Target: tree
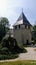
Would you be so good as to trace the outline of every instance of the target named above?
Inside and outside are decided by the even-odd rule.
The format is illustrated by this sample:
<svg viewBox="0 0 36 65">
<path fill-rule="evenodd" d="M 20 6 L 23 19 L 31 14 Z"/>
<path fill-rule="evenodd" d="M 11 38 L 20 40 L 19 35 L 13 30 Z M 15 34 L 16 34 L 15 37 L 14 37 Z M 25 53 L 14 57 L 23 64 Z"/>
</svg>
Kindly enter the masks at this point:
<svg viewBox="0 0 36 65">
<path fill-rule="evenodd" d="M 1 25 L 0 26 L 0 42 L 1 40 L 4 36 L 6 32 L 5 29 L 5 27 Z"/>
<path fill-rule="evenodd" d="M 2 24 L 7 30 L 9 27 L 9 22 L 7 18 L 3 17 L 1 20 L 0 24 Z"/>
<path fill-rule="evenodd" d="M 0 42 L 5 35 L 9 29 L 9 22 L 7 18 L 3 17 L 2 17 L 0 21 Z"/>
<path fill-rule="evenodd" d="M 33 30 L 34 28 L 34 33 L 33 37 L 35 44 L 36 42 L 36 25 L 34 25 Z"/>
</svg>

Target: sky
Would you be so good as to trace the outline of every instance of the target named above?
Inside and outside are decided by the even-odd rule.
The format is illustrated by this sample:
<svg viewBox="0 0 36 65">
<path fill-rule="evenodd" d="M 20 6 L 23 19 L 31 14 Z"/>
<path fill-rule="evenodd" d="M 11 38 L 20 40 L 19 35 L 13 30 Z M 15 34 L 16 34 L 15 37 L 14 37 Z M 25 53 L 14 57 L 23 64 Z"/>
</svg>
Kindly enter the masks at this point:
<svg viewBox="0 0 36 65">
<path fill-rule="evenodd" d="M 22 7 L 23 9 L 23 11 L 25 15 L 29 21 L 32 25 L 36 22 L 36 0 L 0 0 L 0 17 L 4 17 L 8 18 L 10 25 L 11 28 L 12 26 L 16 21 L 20 15 L 22 11 Z"/>
</svg>

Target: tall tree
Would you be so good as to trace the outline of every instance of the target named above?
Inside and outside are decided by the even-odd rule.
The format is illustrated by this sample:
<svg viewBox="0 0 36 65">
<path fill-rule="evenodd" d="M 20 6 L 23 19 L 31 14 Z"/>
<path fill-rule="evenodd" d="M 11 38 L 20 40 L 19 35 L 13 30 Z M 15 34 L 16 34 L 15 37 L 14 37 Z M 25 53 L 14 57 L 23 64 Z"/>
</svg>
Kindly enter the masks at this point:
<svg viewBox="0 0 36 65">
<path fill-rule="evenodd" d="M 36 25 L 34 25 L 33 30 L 34 28 L 34 33 L 33 38 L 36 44 Z"/>
<path fill-rule="evenodd" d="M 0 42 L 5 35 L 9 29 L 9 22 L 7 18 L 3 17 L 2 17 L 0 21 Z"/>
</svg>

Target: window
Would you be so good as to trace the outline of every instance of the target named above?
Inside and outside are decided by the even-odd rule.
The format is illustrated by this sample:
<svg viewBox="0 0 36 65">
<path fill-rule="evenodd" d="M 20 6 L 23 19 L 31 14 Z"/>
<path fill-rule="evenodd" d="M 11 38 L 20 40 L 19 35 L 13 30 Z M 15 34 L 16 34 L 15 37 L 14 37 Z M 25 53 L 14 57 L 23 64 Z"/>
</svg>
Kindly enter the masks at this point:
<svg viewBox="0 0 36 65">
<path fill-rule="evenodd" d="M 20 29 L 20 25 L 19 26 L 18 24 L 17 29 Z"/>
<path fill-rule="evenodd" d="M 30 26 L 28 26 L 28 29 L 30 29 Z"/>
<path fill-rule="evenodd" d="M 27 28 L 27 25 L 25 25 L 25 28 Z"/>
<path fill-rule="evenodd" d="M 30 26 L 25 25 L 25 29 L 30 29 Z"/>
<path fill-rule="evenodd" d="M 19 27 L 20 29 L 20 24 Z"/>
<path fill-rule="evenodd" d="M 15 26 L 15 29 L 17 29 L 17 26 Z"/>
<path fill-rule="evenodd" d="M 18 25 L 13 28 L 17 29 L 20 29 L 20 25 Z"/>
<path fill-rule="evenodd" d="M 29 44 L 29 40 L 26 40 L 26 44 L 28 45 Z"/>
</svg>

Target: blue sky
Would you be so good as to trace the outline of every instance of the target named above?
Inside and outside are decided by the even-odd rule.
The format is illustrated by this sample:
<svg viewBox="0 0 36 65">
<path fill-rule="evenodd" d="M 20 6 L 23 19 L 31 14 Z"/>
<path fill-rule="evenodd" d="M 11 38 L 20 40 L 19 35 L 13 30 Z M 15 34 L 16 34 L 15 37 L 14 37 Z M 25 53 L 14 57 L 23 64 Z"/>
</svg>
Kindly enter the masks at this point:
<svg viewBox="0 0 36 65">
<path fill-rule="evenodd" d="M 22 11 L 22 7 L 23 9 L 23 11 L 25 15 L 31 24 L 34 24 L 36 20 L 36 0 L 0 0 L 0 17 L 7 17 L 12 27 L 13 23 L 14 24 L 21 13 Z"/>
</svg>

